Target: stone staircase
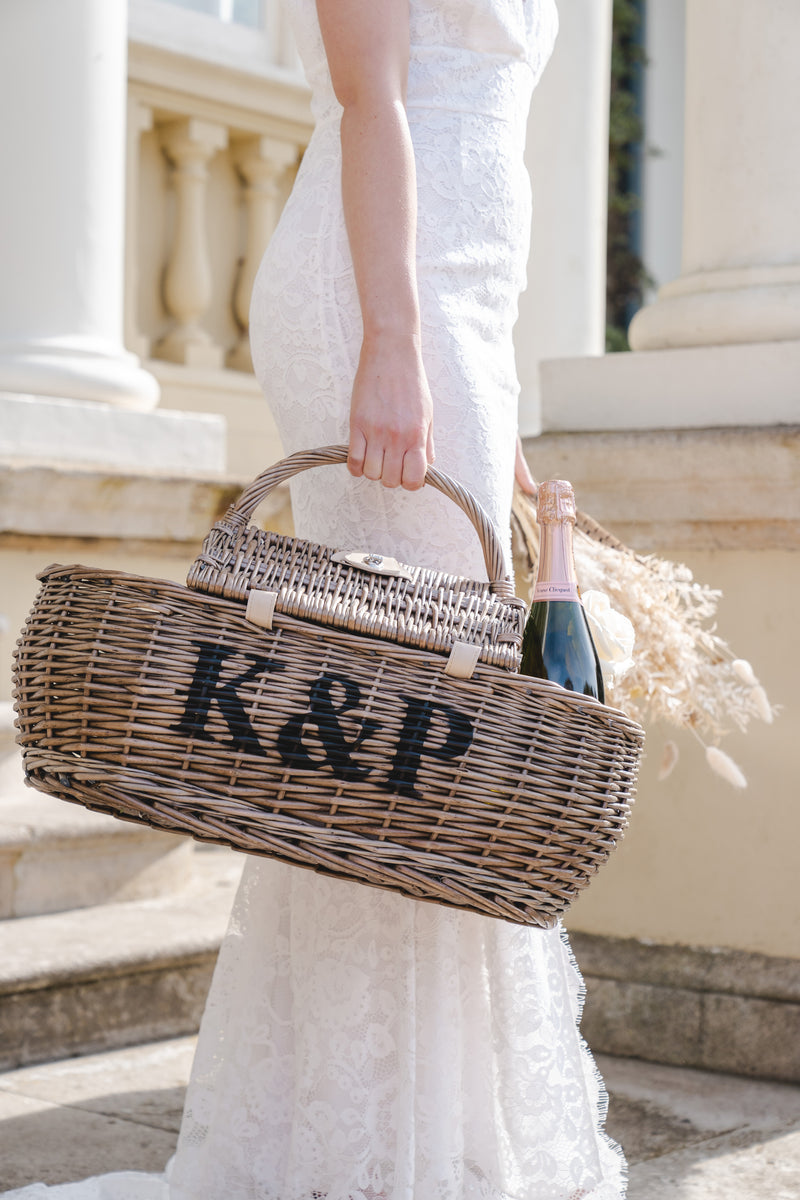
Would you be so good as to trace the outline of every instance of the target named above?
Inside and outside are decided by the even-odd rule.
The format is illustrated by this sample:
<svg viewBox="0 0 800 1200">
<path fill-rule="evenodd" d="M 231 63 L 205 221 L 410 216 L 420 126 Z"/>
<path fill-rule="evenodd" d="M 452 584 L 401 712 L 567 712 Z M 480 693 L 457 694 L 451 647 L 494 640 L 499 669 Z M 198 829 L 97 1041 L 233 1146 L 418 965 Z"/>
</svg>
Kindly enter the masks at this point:
<svg viewBox="0 0 800 1200">
<path fill-rule="evenodd" d="M 233 854 L 86 810 L 37 793 L 24 784 L 19 754 L 13 744 L 10 705 L 0 710 L 0 1069 L 164 1038 L 196 1030 L 243 859 Z"/>
</svg>

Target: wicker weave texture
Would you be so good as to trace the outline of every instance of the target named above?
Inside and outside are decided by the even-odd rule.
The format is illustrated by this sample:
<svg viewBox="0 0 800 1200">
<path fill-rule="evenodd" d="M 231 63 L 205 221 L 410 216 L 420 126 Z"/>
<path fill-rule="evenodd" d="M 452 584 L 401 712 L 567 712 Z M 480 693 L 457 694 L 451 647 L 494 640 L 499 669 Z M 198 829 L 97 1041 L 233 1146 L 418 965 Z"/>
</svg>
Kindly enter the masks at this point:
<svg viewBox="0 0 800 1200">
<path fill-rule="evenodd" d="M 292 455 L 258 477 L 206 537 L 201 553 L 189 571 L 188 585 L 198 591 L 245 601 L 251 589 L 277 591 L 277 611 L 324 625 L 445 654 L 458 641 L 480 646 L 480 661 L 512 670 L 518 669 L 526 606 L 512 595 L 502 550 L 489 520 L 474 498 L 454 481 L 430 468 L 425 481 L 462 508 L 474 525 L 484 553 L 489 584 L 412 566 L 407 568 L 410 578 L 377 574 L 334 560 L 334 549 L 260 530 L 249 523 L 257 507 L 280 483 L 303 470 L 346 461 L 346 447 L 330 447 Z M 345 547 L 347 551 L 380 551 L 381 547 Z"/>
<path fill-rule="evenodd" d="M 443 675 L 443 657 L 278 614 L 271 632 L 247 622 L 240 602 L 198 595 L 175 584 L 78 567 L 53 567 L 42 574 L 42 588 L 17 649 L 14 692 L 26 771 L 35 787 L 91 808 L 336 875 L 525 924 L 552 925 L 608 855 L 627 824 L 641 749 L 643 731 L 624 715 L 553 685 L 481 664 L 467 681 Z"/>
</svg>

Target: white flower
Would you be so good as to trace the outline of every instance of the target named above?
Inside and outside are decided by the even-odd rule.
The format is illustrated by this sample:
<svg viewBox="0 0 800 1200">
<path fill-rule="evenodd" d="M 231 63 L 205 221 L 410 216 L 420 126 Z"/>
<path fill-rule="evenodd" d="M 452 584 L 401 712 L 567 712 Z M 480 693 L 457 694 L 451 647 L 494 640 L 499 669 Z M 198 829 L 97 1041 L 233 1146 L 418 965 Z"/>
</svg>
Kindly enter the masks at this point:
<svg viewBox="0 0 800 1200">
<path fill-rule="evenodd" d="M 732 758 L 715 746 L 707 746 L 705 753 L 708 764 L 716 773 L 737 788 L 747 788 L 747 781 L 742 771 Z"/>
<path fill-rule="evenodd" d="M 603 672 L 615 680 L 619 678 L 634 665 L 632 655 L 635 639 L 635 630 L 630 620 L 621 613 L 612 608 L 607 593 L 595 590 L 588 590 L 582 594 L 582 600 Z"/>
</svg>

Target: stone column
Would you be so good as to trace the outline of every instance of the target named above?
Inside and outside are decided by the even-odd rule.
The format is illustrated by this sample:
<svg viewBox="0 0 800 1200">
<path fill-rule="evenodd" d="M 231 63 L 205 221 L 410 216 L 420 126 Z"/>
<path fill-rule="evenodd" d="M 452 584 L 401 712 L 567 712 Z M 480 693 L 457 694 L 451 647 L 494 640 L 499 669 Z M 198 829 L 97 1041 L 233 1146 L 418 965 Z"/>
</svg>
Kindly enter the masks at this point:
<svg viewBox="0 0 800 1200">
<path fill-rule="evenodd" d="M 302 72 L 301 66 L 296 46 L 287 15 L 283 5 L 277 0 L 268 0 L 266 10 L 267 30 L 271 52 L 270 57 L 274 65 L 288 69 Z"/>
<path fill-rule="evenodd" d="M 630 342 L 635 350 L 800 340 L 800 96 L 800 4 L 795 0 L 771 0 L 766 4 L 754 4 L 749 0 L 691 0 L 687 7 L 684 225 L 681 276 L 660 289 L 656 302 L 640 311 L 630 328 Z"/>
<path fill-rule="evenodd" d="M 527 159 L 533 186 L 532 248 L 528 268 L 528 288 L 521 300 L 516 336 L 517 366 L 521 384 L 520 425 L 523 434 L 536 434 L 540 428 L 539 364 L 546 359 L 602 354 L 605 340 L 605 300 L 609 94 L 612 0 L 572 0 L 559 6 L 560 29 L 553 56 L 534 95 L 528 134 Z"/>
<path fill-rule="evenodd" d="M 656 301 L 639 312 L 628 330 L 633 352 L 593 358 L 566 357 L 541 364 L 542 424 L 547 431 L 653 430 L 794 424 L 800 422 L 800 161 L 800 74 L 796 64 L 800 37 L 800 4 L 795 0 L 773 0 L 761 5 L 747 0 L 691 0 L 686 6 L 686 80 L 684 202 L 681 275 L 660 289 Z"/>
<path fill-rule="evenodd" d="M 4 0 L 0 6 L 0 159 L 3 181 L 0 191 L 0 223 L 4 245 L 4 269 L 0 284 L 0 392 L 106 403 L 120 408 L 147 411 L 158 405 L 159 385 L 123 347 L 124 178 L 127 28 L 126 0 Z"/>
</svg>

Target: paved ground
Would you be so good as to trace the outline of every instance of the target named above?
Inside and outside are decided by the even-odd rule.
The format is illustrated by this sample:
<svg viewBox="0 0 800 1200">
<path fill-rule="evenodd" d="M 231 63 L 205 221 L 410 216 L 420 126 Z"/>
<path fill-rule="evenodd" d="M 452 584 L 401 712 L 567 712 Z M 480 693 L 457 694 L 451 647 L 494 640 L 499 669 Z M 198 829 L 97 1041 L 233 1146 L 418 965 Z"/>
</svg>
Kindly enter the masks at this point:
<svg viewBox="0 0 800 1200">
<path fill-rule="evenodd" d="M 630 1161 L 630 1200 L 800 1200 L 800 1088 L 643 1063 L 634 1060 L 599 1058 L 611 1095 L 608 1129 L 623 1145 Z M 33 1067 L 0 1075 L 0 1192 L 37 1180 L 55 1184 L 109 1171 L 162 1169 L 174 1147 L 195 1039 L 185 1038 Z"/>
</svg>

